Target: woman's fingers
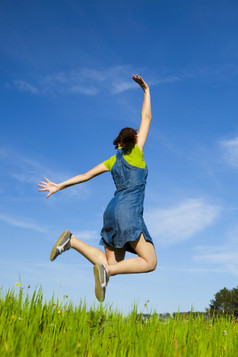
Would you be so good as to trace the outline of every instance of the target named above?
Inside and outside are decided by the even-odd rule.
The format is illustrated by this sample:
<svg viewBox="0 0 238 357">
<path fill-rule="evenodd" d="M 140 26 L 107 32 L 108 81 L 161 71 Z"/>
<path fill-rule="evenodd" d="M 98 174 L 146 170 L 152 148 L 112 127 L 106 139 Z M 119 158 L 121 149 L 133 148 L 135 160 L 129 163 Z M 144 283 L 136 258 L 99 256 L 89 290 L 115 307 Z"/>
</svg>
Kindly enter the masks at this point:
<svg viewBox="0 0 238 357">
<path fill-rule="evenodd" d="M 142 77 L 137 74 L 133 74 L 133 76 L 132 77 L 136 79 L 142 79 Z"/>
<path fill-rule="evenodd" d="M 57 192 L 57 185 L 49 180 L 45 177 L 43 178 L 47 181 L 40 181 L 38 185 L 38 187 L 42 187 L 41 188 L 37 190 L 40 191 L 48 191 L 48 193 L 46 197 L 47 198 L 48 198 L 53 194 L 56 192 Z"/>
<path fill-rule="evenodd" d="M 133 74 L 132 78 L 136 81 L 141 78 L 136 74 Z"/>
<path fill-rule="evenodd" d="M 46 185 L 46 183 L 40 182 L 38 185 L 38 187 L 45 187 Z"/>
<path fill-rule="evenodd" d="M 132 76 L 132 79 L 136 81 L 138 84 L 143 85 L 145 83 L 142 77 L 137 74 L 136 74 Z"/>
<path fill-rule="evenodd" d="M 144 81 L 142 77 L 137 74 L 133 74 L 132 79 L 139 84 L 142 88 L 144 91 L 147 87 L 148 89 L 148 86 L 146 82 Z"/>
<path fill-rule="evenodd" d="M 48 182 L 40 181 L 41 182 L 37 185 L 40 187 L 48 187 L 52 185 L 52 182 L 46 178 L 44 179 Z"/>
<path fill-rule="evenodd" d="M 56 184 L 52 182 L 48 179 L 45 177 L 44 176 L 45 181 L 40 181 L 38 185 L 38 187 L 41 187 L 37 190 L 41 192 L 48 191 L 48 193 L 46 197 L 48 199 L 52 194 L 56 192 Z"/>
<path fill-rule="evenodd" d="M 38 187 L 43 187 L 40 189 L 37 190 L 39 191 L 49 191 L 50 187 L 49 188 L 50 184 L 50 182 L 48 179 L 47 182 L 41 181 L 40 182 L 38 185 Z"/>
</svg>

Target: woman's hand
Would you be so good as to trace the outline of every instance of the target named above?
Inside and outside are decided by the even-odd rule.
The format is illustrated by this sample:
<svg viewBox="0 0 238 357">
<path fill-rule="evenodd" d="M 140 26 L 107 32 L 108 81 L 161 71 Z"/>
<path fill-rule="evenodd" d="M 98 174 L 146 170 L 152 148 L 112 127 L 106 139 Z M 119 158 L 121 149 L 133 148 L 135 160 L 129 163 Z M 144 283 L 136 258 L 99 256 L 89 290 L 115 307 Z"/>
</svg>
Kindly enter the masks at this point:
<svg viewBox="0 0 238 357">
<path fill-rule="evenodd" d="M 136 74 L 134 75 L 133 73 L 132 79 L 139 84 L 144 91 L 149 88 L 149 87 L 145 81 L 144 81 L 142 77 Z"/>
<path fill-rule="evenodd" d="M 59 185 L 56 185 L 58 184 L 52 182 L 45 177 L 46 182 L 44 181 L 40 181 L 40 184 L 39 182 L 38 187 L 43 187 L 42 189 L 38 189 L 38 191 L 47 191 L 49 192 L 47 196 L 45 197 L 48 198 L 53 194 L 58 191 L 59 191 Z"/>
</svg>

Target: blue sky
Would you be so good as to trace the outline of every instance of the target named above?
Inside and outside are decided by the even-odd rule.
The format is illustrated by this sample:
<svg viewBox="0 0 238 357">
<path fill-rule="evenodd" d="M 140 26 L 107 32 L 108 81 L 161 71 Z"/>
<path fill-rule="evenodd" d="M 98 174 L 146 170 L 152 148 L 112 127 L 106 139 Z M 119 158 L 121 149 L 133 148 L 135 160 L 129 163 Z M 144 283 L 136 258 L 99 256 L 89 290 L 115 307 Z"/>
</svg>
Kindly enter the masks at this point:
<svg viewBox="0 0 238 357">
<path fill-rule="evenodd" d="M 42 286 L 45 297 L 68 295 L 75 304 L 85 299 L 89 306 L 96 304 L 92 266 L 76 252 L 71 250 L 52 263 L 49 259 L 51 249 L 62 230 L 69 229 L 91 245 L 98 246 L 104 210 L 115 189 L 109 172 L 87 183 L 67 189 L 46 200 L 44 194 L 37 191 L 37 184 L 45 176 L 57 182 L 86 171 L 114 154 L 113 140 L 121 128 L 128 126 L 138 128 L 143 95 L 142 91 L 131 79 L 133 72 L 142 75 L 151 87 L 153 123 L 144 152 L 149 171 L 145 203 L 145 220 L 155 243 L 158 256 L 158 269 L 150 274 L 124 275 L 113 277 L 108 286 L 105 303 L 127 313 L 135 301 L 142 311 L 144 304 L 149 299 L 149 308 L 162 312 L 186 311 L 192 309 L 203 311 L 218 290 L 237 286 L 238 266 L 238 225 L 237 221 L 238 201 L 237 181 L 238 173 L 238 97 L 238 1 L 221 0 L 141 1 L 84 1 L 68 0 L 54 1 L 2 0 L 0 4 L 0 115 L 1 119 L 0 142 L 0 223 L 1 240 L 0 261 L 1 266 L 0 283 L 4 291 L 15 286 L 19 279 L 24 287 Z"/>
</svg>

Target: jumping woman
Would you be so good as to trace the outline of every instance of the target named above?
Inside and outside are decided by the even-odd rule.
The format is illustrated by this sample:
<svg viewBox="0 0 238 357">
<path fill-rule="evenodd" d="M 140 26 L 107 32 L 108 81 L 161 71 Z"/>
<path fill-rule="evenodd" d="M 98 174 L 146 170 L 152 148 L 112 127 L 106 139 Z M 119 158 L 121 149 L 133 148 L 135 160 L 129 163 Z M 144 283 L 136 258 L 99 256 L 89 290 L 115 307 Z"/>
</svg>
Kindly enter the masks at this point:
<svg viewBox="0 0 238 357">
<path fill-rule="evenodd" d="M 152 118 L 151 109 L 150 90 L 143 78 L 137 75 L 133 75 L 132 79 L 140 85 L 144 92 L 144 97 L 141 115 L 141 121 L 138 133 L 133 128 L 125 128 L 121 130 L 119 134 L 113 142 L 117 151 L 116 155 L 107 160 L 83 174 L 74 177 L 66 181 L 56 184 L 45 178 L 45 181 L 40 181 L 39 187 L 39 191 L 48 191 L 47 199 L 53 194 L 70 186 L 85 182 L 105 172 L 111 171 L 116 188 L 114 196 L 108 205 L 104 213 L 103 220 L 103 227 L 101 231 L 101 236 L 100 245 L 104 246 L 105 253 L 99 249 L 89 245 L 77 238 L 67 230 L 64 231 L 56 242 L 50 254 L 50 260 L 54 260 L 58 255 L 71 248 L 75 249 L 91 262 L 94 266 L 93 270 L 95 278 L 95 295 L 99 301 L 104 301 L 106 286 L 110 277 L 118 274 L 143 273 L 152 271 L 156 268 L 157 262 L 153 241 L 148 231 L 143 218 L 143 207 L 145 188 L 148 170 L 143 157 L 143 150 L 148 134 Z M 127 251 L 136 254 L 137 257 L 125 259 L 125 252 Z"/>
</svg>

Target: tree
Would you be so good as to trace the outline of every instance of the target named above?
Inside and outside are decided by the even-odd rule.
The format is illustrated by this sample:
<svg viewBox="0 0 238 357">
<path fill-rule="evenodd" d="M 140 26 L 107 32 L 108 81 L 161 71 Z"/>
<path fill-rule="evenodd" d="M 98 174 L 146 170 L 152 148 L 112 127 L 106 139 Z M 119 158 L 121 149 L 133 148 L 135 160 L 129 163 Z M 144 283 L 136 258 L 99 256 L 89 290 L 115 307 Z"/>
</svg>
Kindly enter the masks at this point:
<svg viewBox="0 0 238 357">
<path fill-rule="evenodd" d="M 210 301 L 210 310 L 216 313 L 222 313 L 231 314 L 237 317 L 238 317 L 238 285 L 237 287 L 230 290 L 226 288 L 224 288 L 219 291 L 215 294 L 214 299 Z"/>
</svg>

